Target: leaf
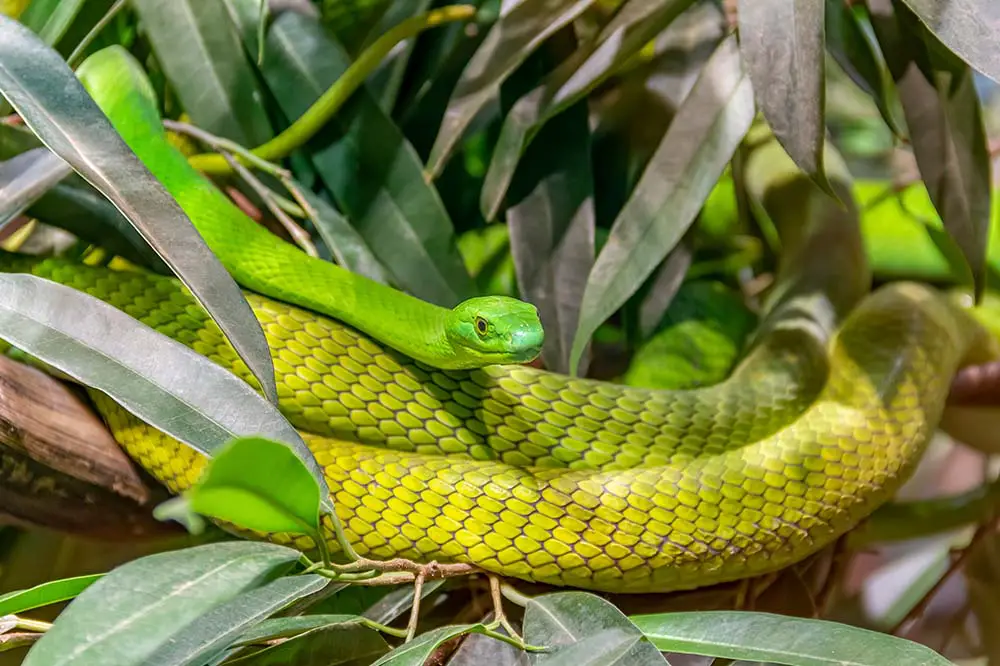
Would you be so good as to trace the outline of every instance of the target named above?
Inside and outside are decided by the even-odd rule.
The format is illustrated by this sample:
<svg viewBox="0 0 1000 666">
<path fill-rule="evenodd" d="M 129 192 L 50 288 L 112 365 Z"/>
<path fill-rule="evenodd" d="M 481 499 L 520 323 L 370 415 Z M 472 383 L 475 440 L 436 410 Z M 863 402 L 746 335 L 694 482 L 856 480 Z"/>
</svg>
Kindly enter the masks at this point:
<svg viewBox="0 0 1000 666">
<path fill-rule="evenodd" d="M 374 658 L 384 655 L 390 650 L 385 640 L 378 632 L 359 624 L 351 622 L 327 624 L 298 635 L 288 640 L 246 656 L 226 662 L 231 666 L 285 666 L 291 664 L 298 666 L 369 666 Z"/>
<path fill-rule="evenodd" d="M 236 375 L 179 342 L 165 336 L 114 307 L 80 291 L 33 275 L 0 273 L 0 337 L 82 383 L 103 392 L 137 417 L 207 455 L 239 435 L 262 435 L 285 443 L 304 461 L 319 484 L 328 506 L 332 509 L 322 471 L 298 433 L 276 408 Z"/>
<path fill-rule="evenodd" d="M 475 293 L 458 251 L 452 224 L 436 189 L 425 181 L 418 156 L 389 117 L 385 115 L 365 88 L 359 89 L 331 121 L 330 126 L 308 145 L 314 166 L 342 210 L 398 284 L 420 298 L 449 308 Z M 263 76 L 285 115 L 297 119 L 351 64 L 342 47 L 314 20 L 295 12 L 285 12 L 275 18 L 268 30 L 267 56 L 262 68 Z M 256 34 L 251 21 L 259 0 L 225 0 L 241 29 L 247 50 L 256 52 Z"/>
<path fill-rule="evenodd" d="M 131 0 L 135 10 L 165 75 L 194 124 L 214 134 L 227 138 L 247 147 L 254 147 L 266 142 L 273 134 L 252 67 L 245 57 L 240 39 L 221 2 L 198 0 Z"/>
<path fill-rule="evenodd" d="M 469 125 L 484 107 L 498 95 L 501 84 L 534 50 L 552 35 L 574 20 L 593 4 L 594 0 L 523 0 L 517 3 L 506 3 L 505 8 L 512 5 L 509 11 L 502 11 L 499 19 L 490 29 L 485 39 L 465 68 L 451 96 L 427 163 L 426 170 L 430 179 L 437 178 Z"/>
<path fill-rule="evenodd" d="M 391 284 L 391 278 L 388 272 L 378 259 L 358 232 L 336 209 L 318 196 L 300 186 L 300 193 L 313 209 L 316 215 L 314 222 L 317 231 L 338 264 L 354 272 L 384 284 Z"/>
<path fill-rule="evenodd" d="M 943 44 L 967 63 L 1000 84 L 1000 52 L 997 48 L 997 35 L 1000 31 L 1000 5 L 993 0 L 905 0 L 906 4 Z"/>
<path fill-rule="evenodd" d="M 738 0 L 738 11 L 740 51 L 756 95 L 757 104 L 778 140 L 795 163 L 825 190 L 830 191 L 824 172 L 823 162 L 825 127 L 825 72 L 824 49 L 825 0 Z"/>
<path fill-rule="evenodd" d="M 583 44 L 548 75 L 539 86 L 521 96 L 506 115 L 485 176 L 480 198 L 481 211 L 486 220 L 493 220 L 500 208 L 517 166 L 538 132 L 547 121 L 579 101 L 613 74 L 692 4 L 692 0 L 632 0 L 626 3 L 592 43 Z"/>
<path fill-rule="evenodd" d="M 403 586 L 391 591 L 363 612 L 363 617 L 380 624 L 389 624 L 413 607 L 414 591 L 412 586 Z M 425 599 L 446 583 L 445 579 L 426 581 L 421 588 L 421 600 Z"/>
<path fill-rule="evenodd" d="M 756 612 L 732 611 L 705 611 L 630 616 L 631 620 L 639 627 L 659 650 L 732 659 L 765 661 L 790 666 L 884 666 L 888 664 L 905 664 L 909 666 L 953 666 L 950 662 L 927 647 L 893 636 L 830 621 L 796 618 Z"/>
<path fill-rule="evenodd" d="M 168 266 L 175 272 L 214 319 L 260 383 L 267 397 L 276 404 L 277 393 L 269 349 L 261 327 L 236 283 L 209 249 L 178 204 L 128 147 L 61 58 L 16 21 L 0 16 L 0 91 L 47 147 L 62 158 L 111 201 L 136 228 Z"/>
<path fill-rule="evenodd" d="M 900 111 L 898 97 L 895 92 L 890 74 L 874 39 L 869 33 L 870 25 L 862 26 L 862 20 L 851 6 L 841 0 L 826 0 L 826 17 L 825 26 L 827 50 L 853 82 L 873 99 L 883 118 L 894 134 L 903 135 L 903 122 L 896 116 Z"/>
<path fill-rule="evenodd" d="M 632 194 L 615 221 L 608 241 L 600 252 L 588 279 L 581 309 L 580 324 L 574 339 L 570 360 L 571 372 L 575 369 L 593 332 L 629 298 L 682 238 L 749 128 L 754 116 L 753 90 L 749 78 L 742 69 L 735 38 L 731 34 L 720 45 L 705 65 L 699 78 L 681 106 Z"/>
<path fill-rule="evenodd" d="M 514 178 L 507 217 L 512 254 L 521 296 L 537 306 L 545 334 L 542 358 L 548 370 L 563 373 L 568 372 L 570 351 L 579 320 L 580 306 L 588 275 L 594 261 L 594 184 L 590 166 L 591 148 L 586 102 L 581 102 L 547 124 L 529 150 Z M 510 79 L 501 94 L 502 99 L 509 87 L 533 72 L 519 72 Z"/>
<path fill-rule="evenodd" d="M 970 267 L 978 300 L 985 287 L 985 266 L 991 207 L 991 167 L 982 111 L 971 70 L 934 38 L 898 0 L 870 0 L 869 7 L 873 26 L 900 96 L 917 165 L 935 208 L 940 216 L 945 228 L 960 248 Z"/>
<path fill-rule="evenodd" d="M 263 586 L 247 591 L 212 609 L 184 628 L 144 660 L 144 666 L 199 666 L 225 652 L 250 627 L 300 598 L 320 590 L 332 581 L 319 575 L 281 577 Z"/>
<path fill-rule="evenodd" d="M 355 615 L 340 614 L 336 615 L 324 614 L 320 615 L 290 616 L 266 619 L 247 629 L 238 639 L 238 644 L 246 644 L 261 643 L 275 639 L 291 637 L 314 629 L 333 625 L 360 622 L 361 618 Z"/>
<path fill-rule="evenodd" d="M 259 437 L 242 437 L 234 440 L 221 449 L 207 466 L 199 481 L 184 493 L 183 500 L 197 513 L 265 533 L 288 532 L 317 535 L 319 530 L 320 489 L 308 470 L 287 446 Z"/>
<path fill-rule="evenodd" d="M 72 172 L 71 167 L 63 160 L 45 148 L 36 148 L 0 163 L 0 227 L 4 226 L 20 215 L 46 192 Z"/>
<path fill-rule="evenodd" d="M 547 647 L 547 652 L 535 655 L 532 663 L 536 666 L 637 666 L 669 663 L 622 612 L 609 602 L 594 594 L 573 591 L 547 594 L 532 598 L 525 609 L 523 638 L 527 644 Z"/>
<path fill-rule="evenodd" d="M 47 45 L 54 47 L 65 34 L 85 4 L 87 0 L 31 0 L 19 20 L 40 37 Z"/>
<path fill-rule="evenodd" d="M 0 617 L 12 614 L 20 613 L 40 607 L 72 599 L 104 576 L 104 574 L 93 574 L 46 582 L 27 589 L 15 591 L 0 595 Z"/>
<path fill-rule="evenodd" d="M 422 666 L 438 646 L 457 636 L 470 633 L 482 633 L 487 630 L 483 624 L 465 624 L 439 627 L 430 631 L 418 635 L 412 640 L 399 646 L 376 661 L 370 666 Z"/>
<path fill-rule="evenodd" d="M 113 570 L 82 593 L 63 611 L 51 628 L 28 653 L 23 666 L 83 666 L 87 664 L 124 666 L 146 664 L 146 659 L 195 620 L 245 591 L 257 588 L 289 569 L 300 557 L 299 551 L 274 544 L 246 541 L 232 541 L 212 544 L 152 555 L 135 560 Z"/>
</svg>

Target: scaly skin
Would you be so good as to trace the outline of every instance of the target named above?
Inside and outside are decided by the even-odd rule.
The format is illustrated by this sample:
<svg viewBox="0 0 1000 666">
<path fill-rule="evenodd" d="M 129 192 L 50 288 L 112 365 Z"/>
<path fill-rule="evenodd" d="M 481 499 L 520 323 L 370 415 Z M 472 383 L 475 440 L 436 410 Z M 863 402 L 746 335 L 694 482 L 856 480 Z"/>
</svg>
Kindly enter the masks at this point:
<svg viewBox="0 0 1000 666">
<path fill-rule="evenodd" d="M 953 373 L 967 357 L 997 354 L 984 332 L 943 297 L 915 283 L 896 283 L 862 300 L 830 343 L 779 327 L 766 334 L 724 384 L 691 391 L 642 390 L 513 366 L 441 372 L 413 361 L 334 321 L 248 292 L 247 296 L 271 344 L 283 410 L 303 434 L 325 473 L 348 537 L 362 555 L 471 563 L 490 571 L 536 581 L 613 592 L 669 591 L 716 583 L 780 569 L 830 543 L 886 501 L 910 473 L 938 421 Z M 248 379 L 249 375 L 212 321 L 174 279 L 81 266 L 57 259 L 19 259 L 4 257 L 3 270 L 28 271 L 100 297 Z M 175 493 L 195 483 L 205 462 L 201 455 L 132 417 L 106 396 L 93 392 L 95 403 L 128 453 Z M 255 535 L 311 549 L 308 537 Z M 327 524 L 329 547 L 338 547 Z"/>
<path fill-rule="evenodd" d="M 93 54 L 77 69 L 78 78 L 130 148 L 177 201 L 216 256 L 242 287 L 327 315 L 351 325 L 411 357 L 440 368 L 473 368 L 496 363 L 522 363 L 535 359 L 540 352 L 544 336 L 535 306 L 506 296 L 468 299 L 450 311 L 310 256 L 256 224 L 210 182 L 188 164 L 186 157 L 166 139 L 150 82 L 136 60 L 121 47 L 113 46 Z"/>
</svg>

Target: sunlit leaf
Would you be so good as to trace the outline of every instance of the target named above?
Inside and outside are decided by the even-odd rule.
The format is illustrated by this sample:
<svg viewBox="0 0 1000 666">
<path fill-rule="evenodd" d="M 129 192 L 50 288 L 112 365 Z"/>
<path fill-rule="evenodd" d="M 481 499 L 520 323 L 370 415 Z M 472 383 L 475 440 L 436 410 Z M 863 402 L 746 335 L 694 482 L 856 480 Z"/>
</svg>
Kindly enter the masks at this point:
<svg viewBox="0 0 1000 666">
<path fill-rule="evenodd" d="M 827 190 L 823 164 L 825 125 L 825 77 L 824 44 L 825 0 L 738 0 L 739 40 L 740 50 L 756 94 L 757 103 L 778 140 L 796 164 Z"/>
<path fill-rule="evenodd" d="M 586 10 L 595 0 L 523 0 L 518 3 L 508 3 L 505 8 L 510 7 L 490 29 L 486 37 L 466 67 L 453 92 L 427 163 L 426 170 L 432 179 L 439 176 L 449 158 L 471 122 L 486 105 L 497 97 L 501 84 L 539 45 Z"/>
<path fill-rule="evenodd" d="M 683 103 L 628 201 L 616 219 L 609 239 L 601 251 L 589 277 L 569 366 L 575 368 L 593 332 L 632 295 L 674 247 L 687 230 L 750 126 L 754 115 L 753 88 L 742 67 L 734 36 L 729 36 L 718 48 L 706 64 L 697 82 Z"/>
<path fill-rule="evenodd" d="M 102 578 L 104 574 L 93 574 L 46 582 L 27 589 L 15 591 L 0 595 L 0 617 L 25 611 L 74 598 L 91 585 Z"/>
<path fill-rule="evenodd" d="M 904 0 L 912 10 L 930 29 L 941 42 L 974 68 L 1000 84 L 1000 51 L 997 47 L 997 35 L 1000 31 L 1000 4 L 993 0 Z"/>
<path fill-rule="evenodd" d="M 250 64 L 247 60 L 238 35 L 221 1 L 187 0 L 132 0 L 131 5 L 135 9 L 160 65 L 182 105 L 195 125 L 250 148 L 258 146 L 272 137 L 273 133 L 263 105 L 263 98 Z"/>
<path fill-rule="evenodd" d="M 0 228 L 20 215 L 46 192 L 71 173 L 72 169 L 67 163 L 46 148 L 36 148 L 0 163 Z"/>
<path fill-rule="evenodd" d="M 626 666 L 669 665 L 659 650 L 650 643 L 639 629 L 614 605 L 598 596 L 582 592 L 559 592 L 531 598 L 525 610 L 523 638 L 528 644 L 548 648 L 546 652 L 533 655 L 534 666 L 579 666 L 583 664 L 600 664 L 604 666 Z"/>
<path fill-rule="evenodd" d="M 24 666 L 144 665 L 147 659 L 193 621 L 244 592 L 257 588 L 290 569 L 300 557 L 299 551 L 274 544 L 246 541 L 232 541 L 161 553 L 137 559 L 113 570 L 82 593 L 62 612 L 53 626 L 29 652 L 24 662 Z"/>
<path fill-rule="evenodd" d="M 637 615 L 630 618 L 659 650 L 734 659 L 763 661 L 788 666 L 885 666 L 889 664 L 905 664 L 909 666 L 954 666 L 949 661 L 929 648 L 894 636 L 829 621 L 797 618 L 754 612 L 732 611 L 708 611 Z"/>
<path fill-rule="evenodd" d="M 179 205 L 128 147 L 62 59 L 18 22 L 0 16 L 0 91 L 48 148 L 63 159 L 111 201 L 135 227 L 205 307 L 261 384 L 266 396 L 276 403 L 277 393 L 269 349 L 261 327 L 236 283 L 207 246 Z"/>
<path fill-rule="evenodd" d="M 917 20 L 899 0 L 871 0 L 869 4 L 874 28 L 900 96 L 916 161 L 922 178 L 945 227 L 962 251 L 970 267 L 978 296 L 984 289 L 985 256 L 989 232 L 991 197 L 991 167 L 982 111 L 972 71 L 938 42 Z"/>
</svg>

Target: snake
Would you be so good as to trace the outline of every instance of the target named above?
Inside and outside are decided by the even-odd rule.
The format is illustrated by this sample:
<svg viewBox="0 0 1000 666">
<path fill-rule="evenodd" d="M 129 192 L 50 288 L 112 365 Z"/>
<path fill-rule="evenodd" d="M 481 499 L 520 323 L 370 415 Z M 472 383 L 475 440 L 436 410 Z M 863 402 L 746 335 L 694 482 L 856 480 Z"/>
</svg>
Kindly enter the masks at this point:
<svg viewBox="0 0 1000 666">
<path fill-rule="evenodd" d="M 240 211 L 209 200 L 210 182 L 191 170 L 163 135 L 154 97 L 125 51 L 112 49 L 94 54 L 80 67 L 79 78 L 131 148 L 180 203 L 208 245 L 233 272 L 264 332 L 272 355 L 281 412 L 298 428 L 325 476 L 337 515 L 356 553 L 369 558 L 466 563 L 491 573 L 539 583 L 613 593 L 645 593 L 684 590 L 766 574 L 799 562 L 849 532 L 892 496 L 913 471 L 941 418 L 952 375 L 964 365 L 1000 357 L 996 341 L 957 303 L 925 284 L 898 280 L 871 291 L 859 232 L 841 217 L 813 215 L 790 234 L 774 290 L 750 344 L 729 377 L 716 384 L 681 390 L 650 389 L 566 375 L 512 362 L 441 368 L 432 362 L 443 353 L 411 355 L 413 327 L 393 315 L 391 321 L 359 323 L 315 306 L 326 283 L 299 280 L 295 264 L 307 255 L 250 230 L 255 223 Z M 252 377 L 211 317 L 175 277 L 86 265 L 69 259 L 3 253 L 0 270 L 33 274 L 97 297 L 250 381 Z M 94 405 L 129 456 L 175 494 L 193 487 L 208 459 L 141 420 L 99 391 L 89 390 Z M 417 309 L 406 298 L 330 270 L 331 291 L 351 303 L 353 288 L 388 308 Z M 253 532 L 250 536 L 306 550 L 316 546 L 306 534 Z M 323 517 L 323 537 L 332 552 L 339 550 L 330 516 Z M 233 264 L 243 251 L 258 263 L 254 274 Z"/>
</svg>

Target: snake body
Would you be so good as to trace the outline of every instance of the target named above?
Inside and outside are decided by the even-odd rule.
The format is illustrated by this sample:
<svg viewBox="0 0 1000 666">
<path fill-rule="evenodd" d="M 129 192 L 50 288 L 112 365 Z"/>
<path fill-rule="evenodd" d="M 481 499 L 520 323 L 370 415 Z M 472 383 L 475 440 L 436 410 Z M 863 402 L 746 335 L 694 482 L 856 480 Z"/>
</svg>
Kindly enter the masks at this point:
<svg viewBox="0 0 1000 666">
<path fill-rule="evenodd" d="M 470 563 L 492 572 L 539 582 L 612 592 L 658 592 L 692 588 L 778 570 L 817 551 L 856 525 L 895 492 L 915 466 L 941 415 L 952 375 L 964 363 L 998 356 L 995 344 L 966 313 L 928 287 L 902 282 L 890 284 L 863 298 L 833 327 L 801 325 L 795 306 L 809 299 L 829 299 L 838 313 L 853 288 L 826 271 L 810 271 L 822 286 L 797 279 L 806 258 L 793 252 L 785 301 L 779 297 L 742 361 L 726 381 L 710 387 L 675 391 L 640 389 L 512 365 L 440 370 L 400 350 L 395 343 L 307 308 L 263 296 L 249 283 L 246 295 L 267 336 L 275 366 L 281 409 L 301 432 L 324 471 L 347 536 L 362 556 Z M 250 376 L 218 328 L 180 283 L 173 278 L 80 265 L 60 259 L 2 255 L 1 270 L 33 273 L 94 295 L 250 380 Z M 127 453 L 175 493 L 197 481 L 206 459 L 133 416 L 106 396 L 92 390 L 94 403 Z M 209 236 L 215 221 L 184 194 L 192 177 L 159 163 L 158 137 L 132 137 L 131 146 L 182 201 L 211 246 L 232 240 Z M 823 241 L 822 233 L 847 234 L 847 257 L 860 241 L 836 222 L 820 228 L 814 244 L 836 266 L 837 244 Z M 257 534 L 261 538 L 311 549 L 310 538 L 288 534 Z M 105 103 L 101 105 L 120 128 L 136 110 Z M 97 67 L 86 73 L 92 90 L 100 90 Z M 338 548 L 328 521 L 324 532 L 331 550 Z"/>
</svg>

